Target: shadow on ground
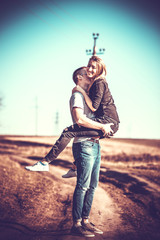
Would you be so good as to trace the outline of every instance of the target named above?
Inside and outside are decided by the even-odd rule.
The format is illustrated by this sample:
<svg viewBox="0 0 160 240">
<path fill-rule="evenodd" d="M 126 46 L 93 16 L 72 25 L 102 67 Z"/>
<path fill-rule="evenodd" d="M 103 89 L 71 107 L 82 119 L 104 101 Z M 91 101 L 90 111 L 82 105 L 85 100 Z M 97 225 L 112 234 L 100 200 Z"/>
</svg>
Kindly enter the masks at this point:
<svg viewBox="0 0 160 240">
<path fill-rule="evenodd" d="M 155 197 L 154 193 L 154 190 L 150 188 L 146 182 L 141 181 L 135 177 L 131 176 L 127 173 L 124 173 L 116 171 L 106 170 L 106 172 L 102 171 L 100 171 L 100 182 L 104 183 L 108 183 L 113 185 L 117 188 L 121 189 L 122 190 L 124 195 L 126 196 L 135 203 L 146 211 L 146 214 L 151 216 L 151 217 L 155 219 L 160 220 L 160 208 L 159 210 L 160 202 L 160 198 Z"/>
<path fill-rule="evenodd" d="M 50 147 L 53 145 L 49 144 L 41 143 L 37 142 L 27 141 L 22 141 L 12 140 L 6 139 L 2 137 L 0 137 L 0 142 L 3 144 L 13 145 L 16 146 L 14 145 L 19 146 L 38 146 L 43 147 L 41 146 L 46 147 Z"/>
</svg>

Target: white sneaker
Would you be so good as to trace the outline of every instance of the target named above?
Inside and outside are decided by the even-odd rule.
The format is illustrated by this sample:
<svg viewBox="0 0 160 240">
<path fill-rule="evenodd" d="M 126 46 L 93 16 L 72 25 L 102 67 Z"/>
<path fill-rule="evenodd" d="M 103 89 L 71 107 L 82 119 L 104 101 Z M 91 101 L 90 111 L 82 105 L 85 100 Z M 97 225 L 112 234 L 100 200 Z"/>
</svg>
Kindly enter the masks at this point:
<svg viewBox="0 0 160 240">
<path fill-rule="evenodd" d="M 68 178 L 75 177 L 77 176 L 77 171 L 72 169 L 68 169 L 70 170 L 65 174 L 61 176 L 64 178 Z"/>
<path fill-rule="evenodd" d="M 49 171 L 49 164 L 47 163 L 44 164 L 40 161 L 38 162 L 32 166 L 26 166 L 25 169 L 31 171 Z"/>
</svg>

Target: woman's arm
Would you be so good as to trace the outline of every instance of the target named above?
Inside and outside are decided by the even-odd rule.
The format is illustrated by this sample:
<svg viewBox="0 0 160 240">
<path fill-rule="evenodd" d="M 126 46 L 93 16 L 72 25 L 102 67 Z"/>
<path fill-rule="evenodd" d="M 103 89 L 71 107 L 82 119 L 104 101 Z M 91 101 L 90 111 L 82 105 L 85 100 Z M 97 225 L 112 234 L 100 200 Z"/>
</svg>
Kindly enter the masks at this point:
<svg viewBox="0 0 160 240">
<path fill-rule="evenodd" d="M 89 97 L 85 91 L 84 91 L 83 95 L 85 99 L 85 101 L 88 106 L 91 110 L 93 112 L 95 112 L 97 109 L 94 108 L 93 105 L 92 101 Z"/>
<path fill-rule="evenodd" d="M 74 92 L 77 91 L 82 93 L 89 108 L 94 112 L 98 109 L 104 94 L 105 88 L 106 90 L 105 85 L 103 80 L 99 79 L 100 80 L 96 80 L 90 89 L 91 92 L 92 90 L 92 101 L 87 94 L 81 87 L 77 85 L 73 90 Z"/>
<path fill-rule="evenodd" d="M 77 86 L 73 88 L 72 93 L 73 95 L 73 93 L 78 91 L 78 92 L 82 93 L 85 99 L 85 101 L 88 106 L 91 110 L 93 112 L 95 112 L 97 110 L 93 107 L 91 99 L 89 97 L 85 91 L 78 85 Z"/>
</svg>

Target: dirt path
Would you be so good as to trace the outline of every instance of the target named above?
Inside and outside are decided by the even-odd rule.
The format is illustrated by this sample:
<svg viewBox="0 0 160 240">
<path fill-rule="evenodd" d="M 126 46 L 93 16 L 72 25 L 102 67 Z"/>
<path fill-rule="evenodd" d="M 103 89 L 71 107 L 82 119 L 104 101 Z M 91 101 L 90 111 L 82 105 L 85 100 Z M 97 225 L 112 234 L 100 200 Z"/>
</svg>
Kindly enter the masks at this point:
<svg viewBox="0 0 160 240">
<path fill-rule="evenodd" d="M 50 172 L 35 173 L 24 170 L 24 166 L 32 164 L 43 156 L 50 149 L 51 139 L 44 140 L 40 137 L 39 141 L 33 139 L 19 138 L 14 139 L 4 137 L 0 139 L 0 199 L 1 203 L 0 208 L 0 239 L 5 240 L 46 240 L 55 239 L 59 240 L 63 239 L 67 240 L 86 239 L 70 235 L 70 228 L 72 224 L 71 208 L 72 206 L 72 197 L 76 181 L 76 179 L 64 179 L 60 176 L 67 171 L 73 161 L 70 146 L 61 154 L 59 159 L 53 163 L 50 168 Z M 102 147 L 103 151 L 99 187 L 97 188 L 91 213 L 91 220 L 104 231 L 104 235 L 98 235 L 93 239 L 100 240 L 104 239 L 111 240 L 156 240 L 160 239 L 160 178 L 159 174 L 160 166 L 160 158 L 150 156 L 145 158 L 144 153 L 144 144 L 137 150 L 141 152 L 141 157 L 143 161 L 130 155 L 127 155 L 130 161 L 126 160 L 126 155 L 117 155 L 106 161 L 104 147 L 106 142 L 102 143 Z M 152 142 L 150 151 L 147 143 L 147 151 L 157 153 Z M 116 144 L 114 141 L 114 148 L 109 151 L 114 153 Z M 135 143 L 128 142 L 132 149 Z M 117 141 L 117 146 L 121 147 L 121 141 Z M 122 160 L 117 162 L 117 156 Z M 133 153 L 128 148 L 128 152 Z"/>
<path fill-rule="evenodd" d="M 142 174 L 140 178 L 140 173 L 132 170 L 128 171 L 123 169 L 117 169 L 113 167 L 112 169 L 107 169 L 107 171 L 100 176 L 100 186 L 103 187 L 112 198 L 115 202 L 122 221 L 116 234 L 113 239 L 148 239 L 160 239 L 160 232 L 159 228 L 160 224 L 160 195 L 159 186 L 154 181 L 148 180 Z"/>
</svg>

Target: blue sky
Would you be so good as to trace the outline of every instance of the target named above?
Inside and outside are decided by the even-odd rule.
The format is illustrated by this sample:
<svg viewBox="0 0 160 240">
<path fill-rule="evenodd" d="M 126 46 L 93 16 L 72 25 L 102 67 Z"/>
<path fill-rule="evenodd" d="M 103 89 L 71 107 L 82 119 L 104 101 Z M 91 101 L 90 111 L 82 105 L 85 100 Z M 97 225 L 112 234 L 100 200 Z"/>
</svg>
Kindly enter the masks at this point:
<svg viewBox="0 0 160 240">
<path fill-rule="evenodd" d="M 101 56 L 106 64 L 108 73 L 107 78 L 111 92 L 116 104 L 121 122 L 119 131 L 116 136 L 130 138 L 160 138 L 160 109 L 159 105 L 160 97 L 159 67 L 160 59 L 159 34 L 157 26 L 153 20 L 154 16 L 147 15 L 148 12 L 143 11 L 137 8 L 121 6 L 115 1 L 69 1 L 36 0 L 35 4 L 25 5 L 19 5 L 19 9 L 13 15 L 4 20 L 4 24 L 0 33 L 0 94 L 3 98 L 3 107 L 0 111 L 0 134 L 37 135 L 58 135 L 64 128 L 72 123 L 69 110 L 69 100 L 74 84 L 72 80 L 72 74 L 75 69 L 81 66 L 87 65 L 89 57 L 86 53 L 86 49 L 93 49 L 93 40 L 92 33 L 99 33 L 100 35 L 97 41 L 97 48 L 105 48 L 105 53 Z M 55 124 L 56 112 L 59 114 L 59 119 L 58 124 Z M 39 106 L 36 111 L 36 104 Z"/>
</svg>

